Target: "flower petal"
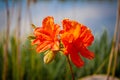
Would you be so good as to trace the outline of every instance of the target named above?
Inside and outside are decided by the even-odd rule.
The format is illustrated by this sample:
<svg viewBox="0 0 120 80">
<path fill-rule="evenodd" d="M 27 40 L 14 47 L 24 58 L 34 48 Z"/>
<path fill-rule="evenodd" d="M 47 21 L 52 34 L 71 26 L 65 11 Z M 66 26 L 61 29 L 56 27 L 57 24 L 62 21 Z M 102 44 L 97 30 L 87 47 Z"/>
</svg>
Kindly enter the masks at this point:
<svg viewBox="0 0 120 80">
<path fill-rule="evenodd" d="M 63 29 L 66 31 L 70 30 L 71 26 L 69 19 L 65 19 L 62 21 L 63 27 Z"/>
<path fill-rule="evenodd" d="M 36 44 L 40 44 L 40 40 L 38 38 L 34 40 L 33 40 L 31 44 L 33 45 Z"/>
<path fill-rule="evenodd" d="M 83 40 L 84 44 L 85 47 L 86 45 L 86 47 L 92 44 L 93 40 L 94 40 L 94 36 L 90 34 L 90 35 Z"/>
<path fill-rule="evenodd" d="M 68 44 L 67 50 L 73 63 L 78 67 L 82 67 L 84 64 L 84 63 L 81 58 L 79 54 L 77 53 L 79 52 L 76 48 L 75 46 L 74 48 L 74 44 Z"/>
<path fill-rule="evenodd" d="M 78 50 L 80 50 L 80 54 L 84 57 L 85 57 L 89 59 L 93 59 L 94 57 L 94 53 L 89 51 L 85 46 L 83 46 Z"/>
<path fill-rule="evenodd" d="M 80 37 L 79 37 L 82 42 L 83 42 L 84 46 L 86 46 L 86 47 L 92 44 L 93 40 L 94 40 L 94 36 L 92 34 L 90 29 L 83 25 L 82 26 L 81 30 L 80 35 L 81 33 Z"/>
<path fill-rule="evenodd" d="M 43 26 L 42 27 L 46 30 L 50 31 L 54 30 L 54 18 L 50 16 L 49 16 L 45 18 L 42 23 Z"/>
<path fill-rule="evenodd" d="M 53 43 L 51 50 L 53 50 L 54 51 L 59 50 L 59 41 L 57 41 Z"/>
<path fill-rule="evenodd" d="M 36 51 L 37 52 L 39 53 L 51 48 L 51 46 L 50 42 L 46 41 L 43 42 L 37 46 Z"/>
<path fill-rule="evenodd" d="M 34 31 L 34 35 L 39 36 L 46 36 L 44 37 L 50 36 L 50 32 L 48 32 L 48 31 L 43 29 L 43 28 L 38 27 L 38 29 L 37 27 Z"/>
<path fill-rule="evenodd" d="M 79 35 L 80 31 L 80 25 L 78 24 L 77 23 L 76 27 L 73 32 L 74 38 L 75 41 L 79 36 L 80 34 Z"/>
<path fill-rule="evenodd" d="M 60 26 L 56 24 L 54 26 L 54 30 L 52 32 L 54 33 L 51 35 L 55 34 L 53 35 L 58 35 L 60 31 Z"/>
<path fill-rule="evenodd" d="M 74 38 L 75 41 L 79 36 L 80 35 L 79 32 L 80 34 L 81 24 L 77 23 L 79 22 L 68 20 L 70 19 L 64 19 L 63 22 L 63 27 L 64 31 L 69 33 L 71 35 L 72 34 Z M 63 32 L 62 30 L 61 33 Z"/>
<path fill-rule="evenodd" d="M 70 56 L 71 59 L 74 64 L 78 67 L 82 67 L 84 64 L 84 63 L 80 57 L 78 53 L 71 53 Z"/>
</svg>

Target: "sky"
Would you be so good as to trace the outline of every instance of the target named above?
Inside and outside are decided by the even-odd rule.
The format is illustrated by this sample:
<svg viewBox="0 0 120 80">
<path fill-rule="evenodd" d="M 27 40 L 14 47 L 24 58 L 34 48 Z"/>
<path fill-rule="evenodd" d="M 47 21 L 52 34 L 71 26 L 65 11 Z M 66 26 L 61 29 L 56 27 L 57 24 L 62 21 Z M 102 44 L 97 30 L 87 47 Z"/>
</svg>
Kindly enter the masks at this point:
<svg viewBox="0 0 120 80">
<path fill-rule="evenodd" d="M 63 19 L 68 18 L 72 20 L 75 20 L 89 27 L 92 31 L 95 36 L 100 36 L 105 28 L 108 32 L 109 36 L 112 36 L 114 32 L 115 22 L 116 22 L 117 6 L 117 0 L 110 1 L 106 0 L 101 1 L 93 0 L 94 1 L 83 0 L 73 1 L 69 0 L 65 2 L 63 2 L 56 0 L 52 0 L 50 1 L 39 1 L 30 5 L 30 10 L 32 17 L 32 23 L 38 26 L 39 26 L 43 25 L 41 24 L 43 19 L 48 16 L 53 16 L 56 24 L 57 23 L 60 24 L 62 26 L 61 22 L 62 22 Z M 31 32 L 30 31 L 30 23 L 31 25 L 29 18 L 29 14 L 27 8 L 27 2 L 24 0 L 23 0 L 21 8 L 22 8 L 21 26 L 21 31 L 22 35 L 27 34 L 28 36 Z M 15 28 L 17 24 L 18 11 L 19 3 L 16 3 L 13 8 L 12 3 L 13 2 L 9 1 L 11 24 L 10 23 L 11 30 L 11 34 Z M 6 12 L 5 3 L 1 1 L 0 2 L 0 31 L 4 30 L 6 27 Z"/>
</svg>

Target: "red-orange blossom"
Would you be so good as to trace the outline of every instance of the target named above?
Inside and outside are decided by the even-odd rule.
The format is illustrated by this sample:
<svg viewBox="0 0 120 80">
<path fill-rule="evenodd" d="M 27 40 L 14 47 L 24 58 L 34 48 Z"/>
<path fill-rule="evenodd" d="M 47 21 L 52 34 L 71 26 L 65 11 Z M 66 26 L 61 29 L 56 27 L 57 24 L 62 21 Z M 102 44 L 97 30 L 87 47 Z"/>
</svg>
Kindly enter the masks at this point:
<svg viewBox="0 0 120 80">
<path fill-rule="evenodd" d="M 37 44 L 36 52 L 37 51 L 39 53 L 44 51 L 50 49 L 53 51 L 59 50 L 59 43 L 58 36 L 60 29 L 59 25 L 55 24 L 54 23 L 54 18 L 49 16 L 45 18 L 42 23 L 42 26 L 40 27 L 35 28 L 34 33 L 34 34 L 36 38 L 37 39 L 33 40 L 32 44 Z"/>
<path fill-rule="evenodd" d="M 82 60 L 80 56 L 81 54 L 84 58 L 85 57 L 89 59 L 93 59 L 94 57 L 94 56 L 93 52 L 91 52 L 86 48 L 92 43 L 94 39 L 94 36 L 92 34 L 90 29 L 83 25 L 75 21 L 70 20 L 68 19 L 64 19 L 62 23 L 63 25 L 63 30 L 61 32 L 61 39 L 65 48 L 64 53 L 65 55 L 69 55 L 73 63 L 78 67 L 79 67 L 83 66 L 84 62 Z"/>
</svg>

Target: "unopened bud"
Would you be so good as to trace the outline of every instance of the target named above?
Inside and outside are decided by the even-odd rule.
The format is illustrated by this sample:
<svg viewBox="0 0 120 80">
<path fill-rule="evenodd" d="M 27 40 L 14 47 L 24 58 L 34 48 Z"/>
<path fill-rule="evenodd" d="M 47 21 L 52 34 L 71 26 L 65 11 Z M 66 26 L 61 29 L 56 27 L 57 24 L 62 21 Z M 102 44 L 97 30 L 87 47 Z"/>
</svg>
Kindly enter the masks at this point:
<svg viewBox="0 0 120 80">
<path fill-rule="evenodd" d="M 32 28 L 35 29 L 37 27 L 33 24 L 31 24 Z"/>
<path fill-rule="evenodd" d="M 31 40 L 36 39 L 36 37 L 31 35 L 27 37 L 29 38 L 27 39 Z"/>
<path fill-rule="evenodd" d="M 55 57 L 55 53 L 53 51 L 49 50 L 50 51 L 47 51 L 44 57 L 44 63 L 46 63 L 46 64 L 51 62 L 54 58 Z"/>
</svg>

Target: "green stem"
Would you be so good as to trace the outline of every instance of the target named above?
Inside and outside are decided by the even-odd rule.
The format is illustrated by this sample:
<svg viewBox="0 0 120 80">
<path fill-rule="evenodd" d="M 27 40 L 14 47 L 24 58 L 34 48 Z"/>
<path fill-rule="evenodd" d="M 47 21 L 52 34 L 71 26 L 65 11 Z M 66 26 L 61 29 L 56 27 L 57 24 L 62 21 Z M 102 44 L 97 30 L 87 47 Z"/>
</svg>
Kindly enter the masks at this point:
<svg viewBox="0 0 120 80">
<path fill-rule="evenodd" d="M 73 72 L 72 67 L 70 63 L 69 57 L 67 55 L 67 58 L 70 69 L 72 77 L 72 80 L 76 80 L 75 79 Z"/>
</svg>

